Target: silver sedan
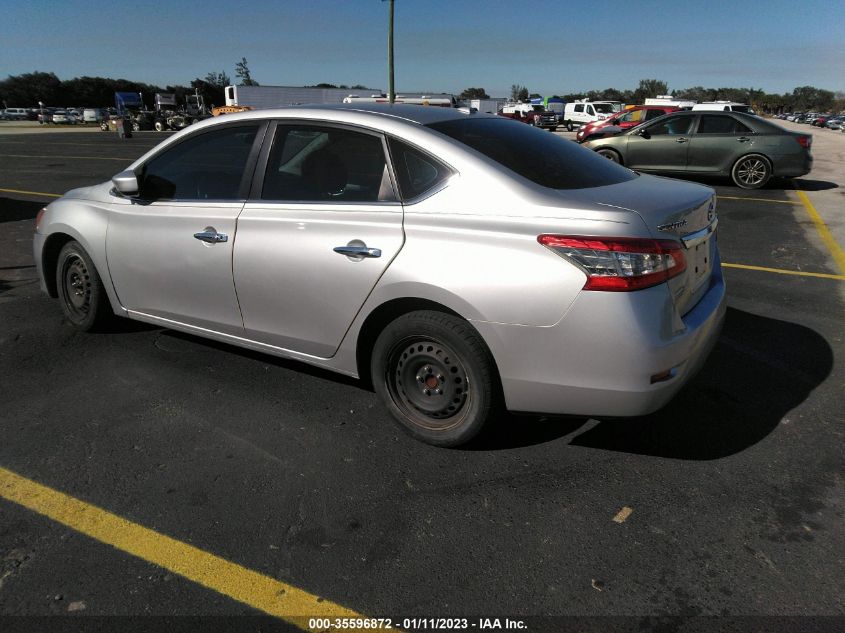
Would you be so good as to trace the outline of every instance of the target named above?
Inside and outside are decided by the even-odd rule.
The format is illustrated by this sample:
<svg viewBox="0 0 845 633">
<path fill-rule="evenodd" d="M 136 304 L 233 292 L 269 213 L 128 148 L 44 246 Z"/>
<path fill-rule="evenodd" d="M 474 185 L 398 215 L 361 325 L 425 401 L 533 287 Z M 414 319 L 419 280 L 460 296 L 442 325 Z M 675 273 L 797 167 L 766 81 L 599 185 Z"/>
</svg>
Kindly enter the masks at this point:
<svg viewBox="0 0 845 633">
<path fill-rule="evenodd" d="M 396 420 L 418 439 L 445 447 L 472 439 L 497 410 L 601 416 L 641 416 L 662 407 L 701 366 L 717 337 L 725 312 L 725 292 L 716 240 L 715 196 L 708 187 L 635 173 L 569 141 L 501 117 L 447 108 L 357 105 L 289 108 L 229 115 L 198 123 L 166 140 L 108 182 L 70 192 L 44 209 L 37 218 L 34 250 L 44 292 L 58 299 L 69 324 L 89 331 L 118 315 L 319 366 L 371 382 Z"/>
</svg>

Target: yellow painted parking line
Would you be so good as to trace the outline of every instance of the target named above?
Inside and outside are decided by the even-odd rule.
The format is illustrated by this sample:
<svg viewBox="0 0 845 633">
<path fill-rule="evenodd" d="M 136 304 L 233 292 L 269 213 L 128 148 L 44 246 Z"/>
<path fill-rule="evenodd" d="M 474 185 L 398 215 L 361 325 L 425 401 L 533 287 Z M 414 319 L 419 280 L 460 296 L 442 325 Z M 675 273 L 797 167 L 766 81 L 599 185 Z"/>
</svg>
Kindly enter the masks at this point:
<svg viewBox="0 0 845 633">
<path fill-rule="evenodd" d="M 841 275 L 826 273 L 820 273 L 800 271 L 795 271 L 748 265 L 726 263 L 722 263 L 722 268 L 731 268 L 749 270 L 787 275 L 820 278 L 845 281 L 845 275 Z"/>
<path fill-rule="evenodd" d="M 365 618 L 361 614 L 289 584 L 264 575 L 162 534 L 0 467 L 0 497 L 53 520 L 103 543 L 174 573 L 223 595 L 307 630 L 307 618 Z"/>
<path fill-rule="evenodd" d="M 27 158 L 50 159 L 63 159 L 86 160 L 101 160 L 122 161 L 128 163 L 134 162 L 135 158 L 102 157 L 98 156 L 73 156 L 51 155 L 31 155 L 9 154 L 0 154 L 0 158 L 6 157 L 11 158 Z"/>
<path fill-rule="evenodd" d="M 818 212 L 813 205 L 804 191 L 796 189 L 796 193 L 820 235 L 821 239 L 827 247 L 841 272 L 845 273 L 845 252 L 836 241 L 825 223 Z"/>
<path fill-rule="evenodd" d="M 38 192 L 22 190 L 0 188 L 0 192 L 13 193 L 26 195 L 39 196 L 53 197 L 57 198 L 62 197 L 62 194 L 57 194 L 42 192 Z"/>
<path fill-rule="evenodd" d="M 788 200 L 777 200 L 761 198 L 732 196 L 717 196 L 717 199 L 722 200 L 736 200 L 743 201 L 764 202 L 778 204 L 797 205 L 802 203 L 800 201 Z"/>
</svg>

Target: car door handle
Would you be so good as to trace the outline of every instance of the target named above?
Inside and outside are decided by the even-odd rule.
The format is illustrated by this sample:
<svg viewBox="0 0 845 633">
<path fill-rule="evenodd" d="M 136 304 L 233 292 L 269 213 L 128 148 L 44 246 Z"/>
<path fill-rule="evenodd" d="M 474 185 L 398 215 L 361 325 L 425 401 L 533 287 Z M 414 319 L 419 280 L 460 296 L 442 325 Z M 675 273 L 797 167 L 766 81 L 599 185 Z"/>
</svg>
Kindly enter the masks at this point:
<svg viewBox="0 0 845 633">
<path fill-rule="evenodd" d="M 675 139 L 676 144 L 677 143 L 684 143 L 688 142 L 688 139 L 684 137 L 679 137 L 681 138 Z"/>
<path fill-rule="evenodd" d="M 747 142 L 751 140 L 749 137 L 742 136 L 742 137 L 737 138 L 737 141 L 742 143 Z"/>
<path fill-rule="evenodd" d="M 224 242 L 228 242 L 228 235 L 219 233 L 212 230 L 207 230 L 205 231 L 196 233 L 192 236 L 201 241 L 212 244 Z"/>
<path fill-rule="evenodd" d="M 333 248 L 334 252 L 348 256 L 356 257 L 355 256 L 361 257 L 376 258 L 380 258 L 382 253 L 380 249 L 363 246 L 346 245 L 344 246 L 340 246 Z"/>
</svg>

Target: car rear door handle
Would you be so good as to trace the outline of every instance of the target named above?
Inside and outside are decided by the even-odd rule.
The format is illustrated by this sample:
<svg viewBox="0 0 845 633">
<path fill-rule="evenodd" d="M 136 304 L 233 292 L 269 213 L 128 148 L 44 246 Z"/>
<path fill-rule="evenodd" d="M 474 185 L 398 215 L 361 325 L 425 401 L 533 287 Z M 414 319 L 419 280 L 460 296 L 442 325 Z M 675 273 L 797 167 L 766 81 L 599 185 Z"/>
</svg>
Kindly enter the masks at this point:
<svg viewBox="0 0 845 633">
<path fill-rule="evenodd" d="M 742 143 L 747 142 L 751 140 L 749 137 L 742 136 L 742 137 L 737 138 L 737 141 Z"/>
<path fill-rule="evenodd" d="M 356 257 L 380 258 L 382 253 L 380 249 L 374 248 L 369 248 L 365 246 L 346 245 L 344 246 L 340 246 L 333 248 L 334 252 L 348 256 Z"/>
<path fill-rule="evenodd" d="M 676 144 L 677 143 L 685 143 L 689 140 L 688 139 L 684 137 L 679 137 L 681 138 L 675 139 Z"/>
<path fill-rule="evenodd" d="M 228 241 L 228 235 L 219 233 L 214 230 L 208 230 L 196 233 L 192 236 L 199 240 L 211 244 L 219 243 Z"/>
</svg>

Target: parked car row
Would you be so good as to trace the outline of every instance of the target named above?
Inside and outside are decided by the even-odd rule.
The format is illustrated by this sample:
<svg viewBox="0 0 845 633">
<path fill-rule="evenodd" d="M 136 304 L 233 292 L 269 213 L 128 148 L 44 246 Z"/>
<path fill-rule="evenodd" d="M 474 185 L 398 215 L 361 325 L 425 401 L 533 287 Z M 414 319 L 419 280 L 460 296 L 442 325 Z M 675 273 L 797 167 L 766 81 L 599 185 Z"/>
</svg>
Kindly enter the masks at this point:
<svg viewBox="0 0 845 633">
<path fill-rule="evenodd" d="M 74 108 L 41 107 L 37 108 L 10 108 L 0 109 L 0 120 L 37 121 L 43 124 L 49 123 L 64 124 L 90 123 L 95 124 L 108 117 L 108 111 L 103 108 Z"/>
<path fill-rule="evenodd" d="M 797 123 L 809 124 L 816 127 L 825 128 L 845 132 L 843 126 L 845 123 L 845 114 L 819 113 L 812 112 L 804 113 L 785 113 L 777 115 L 776 118 Z"/>
</svg>

